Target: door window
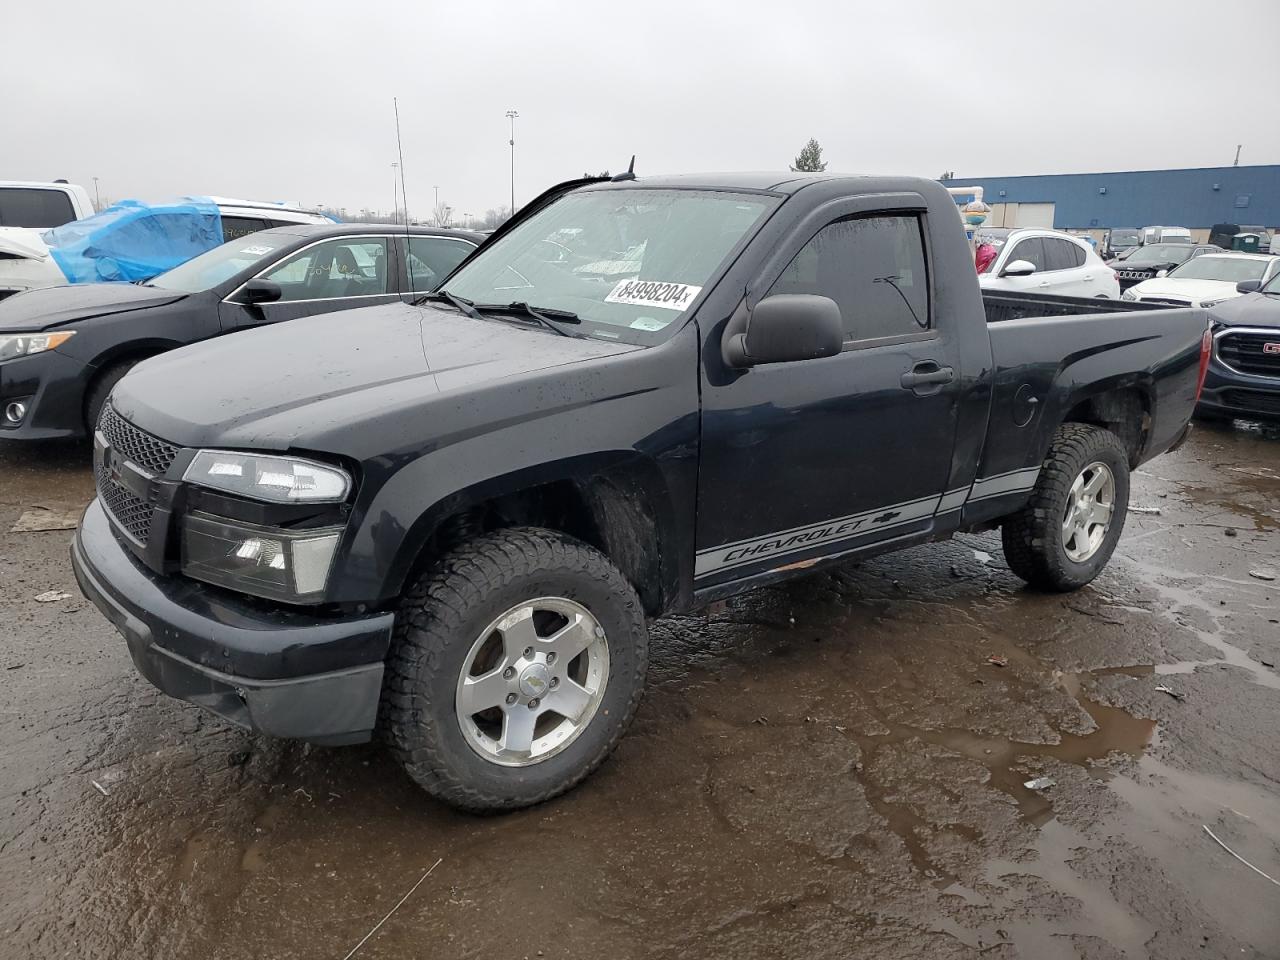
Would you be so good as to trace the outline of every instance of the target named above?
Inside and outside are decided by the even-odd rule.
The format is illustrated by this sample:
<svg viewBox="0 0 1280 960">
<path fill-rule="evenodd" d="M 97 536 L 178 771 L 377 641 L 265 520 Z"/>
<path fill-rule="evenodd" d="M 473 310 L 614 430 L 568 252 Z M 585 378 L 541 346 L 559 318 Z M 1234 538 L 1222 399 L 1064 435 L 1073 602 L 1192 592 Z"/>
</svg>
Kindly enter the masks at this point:
<svg viewBox="0 0 1280 960">
<path fill-rule="evenodd" d="M 417 236 L 408 238 L 407 270 L 414 289 L 418 291 L 428 291 L 433 289 L 464 259 L 476 248 L 474 244 L 465 240 L 442 237 Z"/>
<path fill-rule="evenodd" d="M 264 275 L 265 279 L 279 283 L 282 289 L 281 301 L 294 301 L 384 295 L 388 290 L 386 238 L 354 238 L 327 241 L 305 249 Z"/>
<path fill-rule="evenodd" d="M 1033 237 L 1020 240 L 1010 254 L 1006 262 L 1006 266 L 1018 260 L 1025 260 L 1033 264 L 1038 272 L 1048 269 L 1044 247 L 1043 238 L 1037 237 Z"/>
<path fill-rule="evenodd" d="M 1083 263 L 1083 251 L 1074 243 L 1064 239 L 1047 237 L 1042 239 L 1044 245 L 1047 271 L 1054 271 L 1072 269 Z M 1080 260 L 1076 259 L 1076 254 L 1080 254 Z"/>
<path fill-rule="evenodd" d="M 838 221 L 825 227 L 805 245 L 772 286 L 770 294 L 814 294 L 832 298 L 840 308 L 847 340 L 859 341 L 917 333 L 930 327 L 930 298 L 921 217 L 914 215 L 861 217 Z"/>
</svg>

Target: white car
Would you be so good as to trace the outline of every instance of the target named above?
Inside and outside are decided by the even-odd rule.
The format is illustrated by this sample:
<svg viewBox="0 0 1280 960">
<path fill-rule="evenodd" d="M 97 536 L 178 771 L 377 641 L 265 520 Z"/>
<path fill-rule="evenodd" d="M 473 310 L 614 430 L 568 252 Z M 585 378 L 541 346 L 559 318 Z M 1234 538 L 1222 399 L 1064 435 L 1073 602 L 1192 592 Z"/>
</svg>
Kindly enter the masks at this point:
<svg viewBox="0 0 1280 960">
<path fill-rule="evenodd" d="M 44 239 L 46 230 L 36 228 L 0 227 L 0 299 L 28 289 L 64 284 L 69 281 L 51 254 L 51 249 Z M 326 224 L 332 221 L 324 215 L 280 204 L 210 197 L 219 210 L 224 243 L 267 228 L 297 224 Z"/>
<path fill-rule="evenodd" d="M 1280 258 L 1265 254 L 1224 253 L 1203 255 L 1189 260 L 1170 271 L 1166 276 L 1143 281 L 1125 291 L 1122 299 L 1181 306 L 1208 307 L 1240 295 L 1236 284 L 1252 281 L 1262 285 L 1280 273 Z"/>
<path fill-rule="evenodd" d="M 985 290 L 1116 299 L 1121 295 L 1116 272 L 1105 265 L 1089 243 L 1071 235 L 1044 229 L 992 228 L 979 230 L 976 239 L 979 245 L 989 243 L 997 249 L 998 255 L 979 276 L 980 286 Z"/>
</svg>

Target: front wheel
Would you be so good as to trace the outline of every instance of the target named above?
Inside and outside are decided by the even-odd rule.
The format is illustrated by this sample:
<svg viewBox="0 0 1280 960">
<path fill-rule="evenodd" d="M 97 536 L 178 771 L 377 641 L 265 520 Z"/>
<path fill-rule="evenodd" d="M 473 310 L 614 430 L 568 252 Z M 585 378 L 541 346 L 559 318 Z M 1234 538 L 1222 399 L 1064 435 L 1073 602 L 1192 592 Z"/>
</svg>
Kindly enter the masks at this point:
<svg viewBox="0 0 1280 960">
<path fill-rule="evenodd" d="M 1014 573 L 1033 586 L 1058 591 L 1074 590 L 1092 581 L 1108 562 L 1122 533 L 1129 497 L 1129 471 L 1127 454 L 1116 435 L 1105 429 L 1089 424 L 1067 423 L 1058 428 L 1028 504 L 1002 524 L 1002 541 L 1007 562 Z"/>
<path fill-rule="evenodd" d="M 386 738 L 412 778 L 434 796 L 463 809 L 487 813 L 533 805 L 574 787 L 604 761 L 627 728 L 643 693 L 649 639 L 640 601 L 622 574 L 598 550 L 554 531 L 524 528 L 490 533 L 449 553 L 412 588 L 402 602 L 386 676 L 382 724 Z"/>
</svg>

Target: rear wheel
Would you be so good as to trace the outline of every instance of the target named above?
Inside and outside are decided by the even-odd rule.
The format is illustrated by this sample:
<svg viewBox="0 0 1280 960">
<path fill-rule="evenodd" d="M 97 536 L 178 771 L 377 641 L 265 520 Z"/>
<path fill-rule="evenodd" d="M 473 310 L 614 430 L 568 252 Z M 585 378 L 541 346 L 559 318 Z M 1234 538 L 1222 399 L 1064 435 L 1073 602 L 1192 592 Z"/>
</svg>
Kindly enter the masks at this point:
<svg viewBox="0 0 1280 960">
<path fill-rule="evenodd" d="M 510 529 L 486 535 L 448 554 L 411 589 L 402 602 L 384 690 L 382 725 L 385 737 L 413 779 L 435 796 L 455 806 L 476 811 L 505 811 L 538 803 L 575 786 L 605 760 L 628 726 L 643 692 L 648 647 L 647 628 L 637 595 L 621 573 L 600 552 L 566 535 L 539 529 Z"/>
<path fill-rule="evenodd" d="M 1057 591 L 1074 590 L 1092 581 L 1107 563 L 1122 532 L 1129 496 L 1128 456 L 1118 438 L 1108 430 L 1090 424 L 1068 423 L 1058 429 L 1027 506 L 1003 522 L 1002 538 L 1006 559 L 1014 573 L 1034 586 Z"/>
</svg>

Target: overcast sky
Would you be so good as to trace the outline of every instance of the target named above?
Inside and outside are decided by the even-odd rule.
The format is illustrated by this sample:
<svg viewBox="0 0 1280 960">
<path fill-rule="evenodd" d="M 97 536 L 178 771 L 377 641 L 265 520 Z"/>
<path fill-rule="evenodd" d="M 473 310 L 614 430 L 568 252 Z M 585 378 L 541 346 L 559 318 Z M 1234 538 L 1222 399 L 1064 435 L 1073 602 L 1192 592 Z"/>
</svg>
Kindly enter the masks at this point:
<svg viewBox="0 0 1280 960">
<path fill-rule="evenodd" d="M 811 135 L 821 141 L 830 171 L 961 176 L 1229 165 L 1240 142 L 1243 164 L 1280 163 L 1276 98 L 1280 0 L 938 3 L 895 0 L 886 3 L 632 0 L 628 2 L 280 0 L 141 3 L 5 3 L 0 61 L 0 179 L 70 179 L 113 198 L 209 194 L 390 210 L 396 147 L 392 96 L 399 99 L 410 213 L 429 217 L 434 185 L 458 213 L 479 214 L 508 200 L 508 109 L 516 108 L 516 205 L 554 181 L 607 168 L 617 173 L 635 152 L 638 173 L 784 169 Z"/>
</svg>

